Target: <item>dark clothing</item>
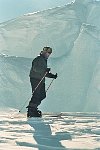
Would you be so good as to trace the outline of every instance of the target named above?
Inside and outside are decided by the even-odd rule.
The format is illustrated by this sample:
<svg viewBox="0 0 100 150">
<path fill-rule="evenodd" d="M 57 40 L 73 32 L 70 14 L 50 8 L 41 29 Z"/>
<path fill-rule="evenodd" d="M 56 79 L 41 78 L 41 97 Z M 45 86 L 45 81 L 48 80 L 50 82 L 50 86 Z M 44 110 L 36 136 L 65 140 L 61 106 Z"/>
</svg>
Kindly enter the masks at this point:
<svg viewBox="0 0 100 150">
<path fill-rule="evenodd" d="M 30 80 L 32 89 L 32 94 L 33 92 L 31 99 L 29 103 L 29 106 L 33 107 L 35 107 L 33 106 L 38 107 L 39 104 L 40 106 L 41 101 L 46 97 L 45 86 L 45 78 L 44 76 L 46 72 L 47 68 L 47 60 L 41 53 L 40 56 L 36 57 L 32 62 L 32 66 L 30 71 L 30 75 L 28 76 L 30 76 Z M 48 72 L 46 75 L 46 77 L 50 78 L 54 78 L 54 75 L 53 74 Z M 41 80 L 43 78 L 42 82 L 40 84 L 36 90 L 35 89 L 38 84 Z"/>
<path fill-rule="evenodd" d="M 50 72 L 50 68 L 47 68 L 47 59 L 48 59 L 50 54 L 52 53 L 52 49 L 49 47 L 44 47 L 42 52 L 41 50 L 40 56 L 38 56 L 32 61 L 32 65 L 29 76 L 30 76 L 30 80 L 32 89 L 32 96 L 28 106 L 25 108 L 28 108 L 27 115 L 27 117 L 41 117 L 42 115 L 42 113 L 39 109 L 38 111 L 38 106 L 40 105 L 42 100 L 45 98 L 46 98 L 45 83 L 45 77 L 52 78 L 56 79 L 57 77 L 57 72 L 55 75 L 51 73 Z"/>
<path fill-rule="evenodd" d="M 35 89 L 38 84 L 40 81 L 40 80 L 34 78 L 30 78 L 31 85 L 32 89 L 32 94 L 33 92 L 32 97 L 30 102 L 30 106 L 32 104 L 36 104 L 37 106 L 40 105 L 41 101 L 46 97 L 45 86 L 45 82 L 44 84 L 43 80 L 36 90 Z M 35 90 L 35 91 L 34 92 L 34 90 Z"/>
<path fill-rule="evenodd" d="M 47 61 L 43 55 L 41 55 L 37 57 L 32 61 L 32 66 L 30 72 L 30 76 L 29 74 L 30 78 L 34 78 L 40 80 L 41 80 L 45 73 L 46 73 L 47 65 Z M 45 77 L 43 81 L 45 82 Z"/>
</svg>

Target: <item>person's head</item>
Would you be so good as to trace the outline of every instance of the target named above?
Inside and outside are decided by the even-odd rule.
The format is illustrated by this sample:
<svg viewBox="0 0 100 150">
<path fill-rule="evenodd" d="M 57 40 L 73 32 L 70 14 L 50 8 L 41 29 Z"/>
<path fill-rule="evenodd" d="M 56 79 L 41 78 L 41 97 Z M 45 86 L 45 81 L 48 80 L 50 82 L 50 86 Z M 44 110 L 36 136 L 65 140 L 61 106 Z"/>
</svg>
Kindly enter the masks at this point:
<svg viewBox="0 0 100 150">
<path fill-rule="evenodd" d="M 43 57 L 44 55 L 47 60 L 48 58 L 52 52 L 52 48 L 48 47 L 44 47 L 43 50 L 42 52 L 41 50 L 41 55 L 42 53 Z"/>
</svg>

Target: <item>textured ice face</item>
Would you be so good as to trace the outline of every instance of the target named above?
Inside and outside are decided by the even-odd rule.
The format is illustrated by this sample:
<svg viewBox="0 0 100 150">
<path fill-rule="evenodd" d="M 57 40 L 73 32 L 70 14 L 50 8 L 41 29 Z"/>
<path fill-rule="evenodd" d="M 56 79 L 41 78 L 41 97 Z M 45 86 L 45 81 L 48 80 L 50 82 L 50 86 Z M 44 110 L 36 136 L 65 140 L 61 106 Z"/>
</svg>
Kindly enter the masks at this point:
<svg viewBox="0 0 100 150">
<path fill-rule="evenodd" d="M 48 65 L 52 68 L 52 72 L 58 73 L 58 77 L 52 85 L 47 94 L 47 100 L 44 101 L 41 106 L 44 111 L 100 111 L 100 73 L 99 69 L 100 59 L 100 21 L 99 17 L 100 11 L 100 2 L 95 2 L 84 1 L 84 6 L 81 0 L 79 4 L 77 0 L 75 3 L 63 7 L 59 7 L 52 9 L 46 10 L 42 12 L 33 14 L 28 14 L 0 25 L 0 53 L 4 53 L 8 55 L 8 56 L 1 55 L 0 58 L 1 67 L 0 68 L 0 78 L 1 84 L 0 89 L 1 101 L 2 105 L 8 105 L 7 101 L 9 100 L 9 106 L 11 106 L 19 108 L 22 103 L 31 96 L 31 91 L 28 76 L 31 65 L 32 59 L 37 56 L 43 47 L 47 45 L 53 48 L 53 53 L 49 60 Z M 46 80 L 46 88 L 49 84 L 50 80 Z M 10 56 L 13 55 L 13 57 Z"/>
</svg>

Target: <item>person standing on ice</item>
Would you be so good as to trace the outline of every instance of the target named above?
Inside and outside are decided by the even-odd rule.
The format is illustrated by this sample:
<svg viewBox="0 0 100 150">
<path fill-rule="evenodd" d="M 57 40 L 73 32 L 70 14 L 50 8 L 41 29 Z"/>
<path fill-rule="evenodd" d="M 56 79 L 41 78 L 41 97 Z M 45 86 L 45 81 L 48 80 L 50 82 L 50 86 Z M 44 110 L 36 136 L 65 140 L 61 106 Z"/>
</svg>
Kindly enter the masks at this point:
<svg viewBox="0 0 100 150">
<path fill-rule="evenodd" d="M 46 98 L 45 83 L 45 77 L 52 78 L 56 79 L 57 77 L 57 73 L 55 74 L 50 73 L 51 68 L 47 68 L 47 61 L 49 57 L 52 52 L 52 48 L 48 47 L 44 47 L 42 51 L 41 50 L 40 55 L 35 58 L 32 62 L 32 66 L 30 72 L 30 79 L 32 90 L 32 96 L 28 106 L 25 108 L 28 108 L 27 115 L 27 117 L 41 117 L 42 115 L 42 113 L 39 109 L 38 111 L 38 106 L 40 105 L 42 100 L 45 98 Z"/>
</svg>

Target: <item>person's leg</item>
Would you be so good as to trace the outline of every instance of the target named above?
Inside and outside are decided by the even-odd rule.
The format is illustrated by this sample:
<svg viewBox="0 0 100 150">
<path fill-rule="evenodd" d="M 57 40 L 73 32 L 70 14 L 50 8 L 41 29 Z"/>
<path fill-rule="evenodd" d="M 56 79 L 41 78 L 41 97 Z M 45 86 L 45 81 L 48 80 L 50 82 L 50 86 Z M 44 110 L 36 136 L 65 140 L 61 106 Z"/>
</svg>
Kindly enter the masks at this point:
<svg viewBox="0 0 100 150">
<path fill-rule="evenodd" d="M 45 85 L 45 84 L 44 82 L 41 86 L 40 95 L 40 101 L 41 101 L 46 98 Z"/>
<path fill-rule="evenodd" d="M 29 107 L 30 106 L 34 107 L 32 106 L 37 107 L 38 107 L 38 104 L 39 106 L 41 102 L 40 98 L 41 100 L 41 88 L 43 83 L 41 82 L 39 86 L 38 87 L 37 86 L 40 81 L 40 80 L 32 78 L 30 79 L 32 90 L 32 95 L 31 99 L 29 103 Z M 36 90 L 35 91 L 36 86 L 37 88 Z"/>
<path fill-rule="evenodd" d="M 38 109 L 39 104 L 40 105 L 42 100 L 46 97 L 45 87 L 45 83 L 41 83 L 37 90 L 36 91 L 31 99 L 30 103 L 29 104 L 29 110 L 28 117 L 42 117 L 42 112 L 39 110 Z"/>
<path fill-rule="evenodd" d="M 41 102 L 40 97 L 42 82 L 38 87 L 37 86 L 40 81 L 41 80 L 39 80 L 32 78 L 30 80 L 32 88 L 32 96 L 28 106 L 27 105 L 28 111 L 27 116 L 30 117 L 40 117 L 42 115 L 41 112 L 42 111 L 39 111 L 37 107 L 38 107 L 38 104 L 39 106 Z M 37 88 L 36 90 L 35 91 L 36 86 Z"/>
</svg>

